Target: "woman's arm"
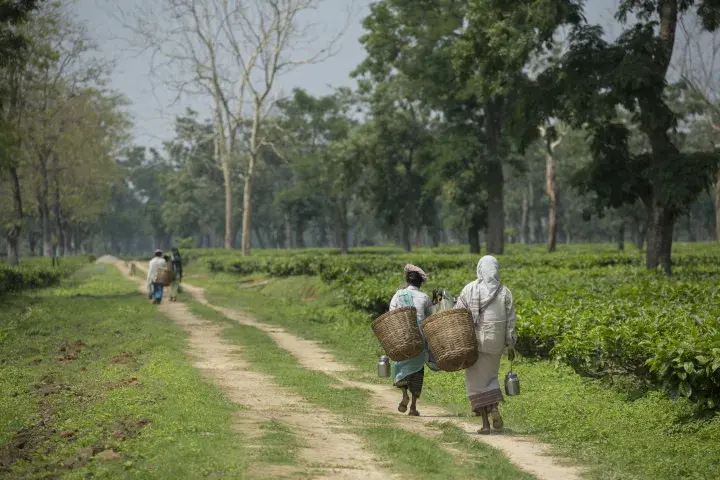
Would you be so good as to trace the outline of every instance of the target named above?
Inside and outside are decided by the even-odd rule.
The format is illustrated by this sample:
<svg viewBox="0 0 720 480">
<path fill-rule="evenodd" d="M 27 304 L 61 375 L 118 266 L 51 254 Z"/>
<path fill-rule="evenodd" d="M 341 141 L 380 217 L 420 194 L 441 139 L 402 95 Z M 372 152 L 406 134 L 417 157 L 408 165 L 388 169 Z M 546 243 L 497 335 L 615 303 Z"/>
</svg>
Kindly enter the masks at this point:
<svg viewBox="0 0 720 480">
<path fill-rule="evenodd" d="M 517 340 L 516 327 L 516 314 L 513 297 L 509 289 L 506 289 L 505 296 L 505 301 L 506 317 L 507 321 L 506 326 L 506 336 L 505 343 L 508 348 L 513 348 Z"/>
<path fill-rule="evenodd" d="M 467 295 L 468 287 L 470 286 L 466 285 L 463 289 L 456 301 L 454 308 L 457 309 L 463 308 L 467 309 L 468 307 L 468 303 L 466 299 Z"/>
</svg>

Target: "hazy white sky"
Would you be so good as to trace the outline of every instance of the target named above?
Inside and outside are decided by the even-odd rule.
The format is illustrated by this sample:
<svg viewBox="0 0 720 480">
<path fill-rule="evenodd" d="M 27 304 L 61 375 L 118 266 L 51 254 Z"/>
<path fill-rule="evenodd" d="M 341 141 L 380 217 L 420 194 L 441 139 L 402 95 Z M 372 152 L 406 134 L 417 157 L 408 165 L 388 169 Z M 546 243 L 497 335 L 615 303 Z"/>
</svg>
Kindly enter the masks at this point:
<svg viewBox="0 0 720 480">
<path fill-rule="evenodd" d="M 176 93 L 160 86 L 153 87 L 149 74 L 151 60 L 148 54 L 138 56 L 129 50 L 124 39 L 130 34 L 111 14 L 114 10 L 112 5 L 121 3 L 123 9 L 130 9 L 154 0 L 76 0 L 75 7 L 79 18 L 86 23 L 89 35 L 98 43 L 105 57 L 115 59 L 116 65 L 111 86 L 126 95 L 132 103 L 129 110 L 134 122 L 135 144 L 160 147 L 162 141 L 172 139 L 174 116 L 189 106 L 207 116 L 209 101 L 199 98 L 184 99 L 181 104 L 171 105 Z M 349 74 L 364 57 L 365 53 L 357 38 L 363 34 L 361 22 L 366 15 L 372 0 L 354 0 L 355 15 L 339 46 L 340 53 L 323 63 L 300 68 L 279 79 L 278 85 L 285 93 L 296 87 L 301 87 L 314 94 L 327 94 L 333 87 L 355 85 Z M 328 38 L 318 40 L 320 45 L 327 42 L 337 30 L 338 24 L 346 21 L 348 8 L 353 0 L 330 0 L 325 2 L 312 20 L 327 26 Z M 589 21 L 608 24 L 618 0 L 589 0 L 586 11 Z"/>
</svg>

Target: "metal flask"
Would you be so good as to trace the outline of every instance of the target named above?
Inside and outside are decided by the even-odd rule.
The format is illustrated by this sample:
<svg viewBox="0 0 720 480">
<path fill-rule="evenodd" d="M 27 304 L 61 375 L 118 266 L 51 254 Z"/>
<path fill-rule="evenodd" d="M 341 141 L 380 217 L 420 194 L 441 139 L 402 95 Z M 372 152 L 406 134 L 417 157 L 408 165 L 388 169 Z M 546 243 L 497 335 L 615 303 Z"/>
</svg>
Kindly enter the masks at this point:
<svg viewBox="0 0 720 480">
<path fill-rule="evenodd" d="M 387 378 L 390 377 L 391 368 L 390 367 L 390 358 L 384 355 L 380 357 L 378 363 L 378 376 Z"/>
<path fill-rule="evenodd" d="M 506 395 L 511 396 L 516 396 L 520 394 L 520 382 L 518 377 L 516 373 L 511 370 L 506 374 L 504 383 Z"/>
</svg>

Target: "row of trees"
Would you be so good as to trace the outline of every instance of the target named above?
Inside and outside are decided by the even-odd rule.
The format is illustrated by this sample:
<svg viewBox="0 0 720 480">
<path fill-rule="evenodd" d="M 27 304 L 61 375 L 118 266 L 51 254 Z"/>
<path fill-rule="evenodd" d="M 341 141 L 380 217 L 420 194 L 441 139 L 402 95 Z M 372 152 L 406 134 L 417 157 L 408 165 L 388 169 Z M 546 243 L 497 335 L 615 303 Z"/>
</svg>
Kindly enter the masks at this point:
<svg viewBox="0 0 720 480">
<path fill-rule="evenodd" d="M 535 231 L 530 217 L 537 188 L 532 157 L 543 155 L 548 211 L 546 226 L 548 250 L 555 250 L 559 224 L 558 159 L 576 168 L 565 184 L 577 187 L 576 203 L 564 202 L 566 213 L 583 202 L 597 213 L 613 212 L 620 240 L 628 223 L 639 245 L 647 238 L 646 267 L 670 270 L 670 251 L 678 217 L 691 218 L 699 197 L 710 188 L 718 174 L 716 76 L 697 76 L 697 66 L 714 66 L 715 49 L 698 48 L 694 59 L 690 51 L 704 33 L 717 31 L 720 9 L 713 1 L 622 0 L 615 18 L 623 33 L 608 41 L 601 27 L 586 23 L 581 2 L 573 0 L 527 1 L 478 0 L 385 0 L 372 3 L 362 40 L 368 55 L 353 74 L 360 82 L 359 92 L 342 91 L 318 100 L 298 91 L 290 101 L 269 100 L 275 77 L 286 67 L 319 59 L 292 61 L 291 47 L 305 31 L 296 23 L 301 12 L 317 3 L 309 0 L 261 1 L 243 5 L 216 0 L 185 0 L 168 5 L 180 24 L 158 39 L 156 26 L 138 21 L 137 32 L 153 32 L 146 44 L 160 47 L 176 34 L 182 49 L 173 56 L 193 74 L 177 85 L 203 87 L 213 99 L 216 116 L 207 127 L 215 142 L 213 157 L 223 173 L 225 201 L 225 248 L 234 246 L 234 171 L 244 179 L 242 249 L 248 255 L 252 238 L 284 230 L 285 244 L 302 245 L 309 218 L 321 223 L 319 244 L 330 226 L 341 249 L 347 248 L 348 224 L 360 222 L 363 215 L 350 217 L 352 203 L 361 204 L 379 229 L 395 233 L 407 250 L 424 227 L 435 242 L 449 217 L 455 230 L 463 229 L 474 252 L 479 249 L 478 231 L 484 230 L 488 252 L 501 254 L 514 229 L 526 241 Z M 262 217 L 251 205 L 274 206 L 284 214 L 283 226 L 266 217 L 260 229 L 253 229 L 251 219 Z M 275 194 L 254 190 L 262 168 L 271 169 L 275 184 L 289 182 L 291 188 L 266 185 Z M 508 229 L 514 207 L 508 201 L 522 191 L 520 221 Z M 232 69 L 218 59 L 220 50 L 238 63 Z M 692 224 L 687 236 L 697 238 L 698 228 Z M 358 105 L 359 117 L 347 113 Z"/>
<path fill-rule="evenodd" d="M 334 54 L 336 36 L 318 45 L 307 16 L 322 0 L 255 0 L 246 3 L 221 0 L 170 0 L 148 4 L 151 10 L 123 16 L 140 49 L 153 49 L 162 63 L 152 65 L 155 78 L 179 94 L 205 96 L 214 113 L 207 121 L 191 111 L 177 119 L 175 137 L 165 143 L 163 152 L 127 147 L 109 172 L 119 171 L 122 182 L 106 182 L 107 203 L 98 199 L 99 222 L 73 220 L 68 224 L 91 225 L 109 250 L 128 251 L 169 243 L 172 238 L 193 237 L 197 245 L 235 247 L 238 235 L 243 253 L 249 255 L 252 245 L 271 248 L 333 245 L 341 249 L 393 239 L 409 250 L 414 245 L 462 241 L 478 253 L 482 236 L 490 253 L 502 254 L 506 241 L 545 242 L 551 252 L 559 241 L 617 240 L 620 247 L 628 234 L 638 246 L 647 245 L 646 266 L 669 271 L 672 239 L 703 240 L 717 234 L 720 192 L 711 193 L 718 176 L 718 82 L 714 61 L 720 45 L 716 38 L 720 9 L 713 1 L 622 0 L 615 18 L 623 33 L 609 41 L 599 26 L 587 24 L 581 3 L 573 0 L 516 1 L 486 0 L 384 0 L 372 3 L 361 40 L 368 54 L 353 73 L 360 88 L 339 90 L 320 98 L 298 89 L 288 96 L 278 95 L 276 80 L 298 66 L 316 63 Z"/>
<path fill-rule="evenodd" d="M 128 122 L 121 110 L 126 101 L 120 96 L 104 88 L 109 72 L 104 63 L 93 57 L 93 46 L 82 27 L 74 22 L 61 4 L 31 1 L 2 2 L 2 39 L 8 42 L 3 45 L 0 69 L 0 215 L 9 265 L 18 265 L 20 234 L 25 231 L 30 250 L 40 249 L 45 256 L 62 255 L 84 249 L 109 201 L 113 184 L 120 174 L 114 156 L 127 137 Z"/>
</svg>

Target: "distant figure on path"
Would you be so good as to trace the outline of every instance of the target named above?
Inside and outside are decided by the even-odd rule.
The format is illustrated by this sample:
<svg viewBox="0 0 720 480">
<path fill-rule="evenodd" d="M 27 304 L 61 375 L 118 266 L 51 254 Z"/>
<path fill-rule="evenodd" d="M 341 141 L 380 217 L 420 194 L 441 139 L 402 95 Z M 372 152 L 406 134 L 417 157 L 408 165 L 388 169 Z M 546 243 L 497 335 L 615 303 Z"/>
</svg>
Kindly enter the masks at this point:
<svg viewBox="0 0 720 480">
<path fill-rule="evenodd" d="M 490 434 L 489 414 L 493 421 L 493 428 L 500 429 L 504 426 L 499 410 L 499 403 L 504 400 L 498 379 L 500 362 L 504 348 L 508 347 L 508 359 L 513 360 L 515 355 L 514 348 L 517 338 L 515 328 L 515 309 L 512 295 L 509 289 L 499 282 L 499 263 L 493 256 L 483 256 L 477 266 L 477 280 L 467 285 L 463 290 L 456 303 L 455 308 L 465 308 L 470 310 L 474 321 L 479 350 L 479 360 L 471 367 L 465 370 L 466 388 L 473 412 L 482 418 L 483 425 L 480 434 Z"/>
<path fill-rule="evenodd" d="M 170 302 L 176 302 L 180 284 L 182 277 L 183 273 L 182 266 L 182 260 L 178 248 L 174 247 L 172 248 L 171 265 L 172 269 L 175 275 L 174 279 L 170 287 Z"/>
<path fill-rule="evenodd" d="M 148 291 L 151 292 L 150 297 L 153 301 L 154 304 L 160 304 L 163 296 L 163 285 L 159 283 L 156 283 L 159 269 L 167 267 L 167 263 L 163 256 L 162 250 L 156 250 L 153 258 L 149 263 L 147 280 L 148 286 Z"/>
<path fill-rule="evenodd" d="M 393 363 L 394 371 L 394 386 L 401 389 L 403 396 L 397 410 L 402 413 L 406 412 L 409 401 L 408 389 L 412 396 L 409 415 L 414 416 L 420 416 L 416 404 L 421 394 L 424 380 L 424 368 L 427 357 L 427 350 L 425 349 L 417 357 L 407 360 Z M 413 305 L 417 311 L 417 323 L 419 328 L 422 322 L 430 313 L 432 303 L 429 296 L 419 290 L 422 284 L 426 282 L 428 278 L 424 271 L 418 267 L 408 264 L 404 269 L 407 284 L 406 288 L 398 290 L 391 300 L 389 311 Z"/>
</svg>

